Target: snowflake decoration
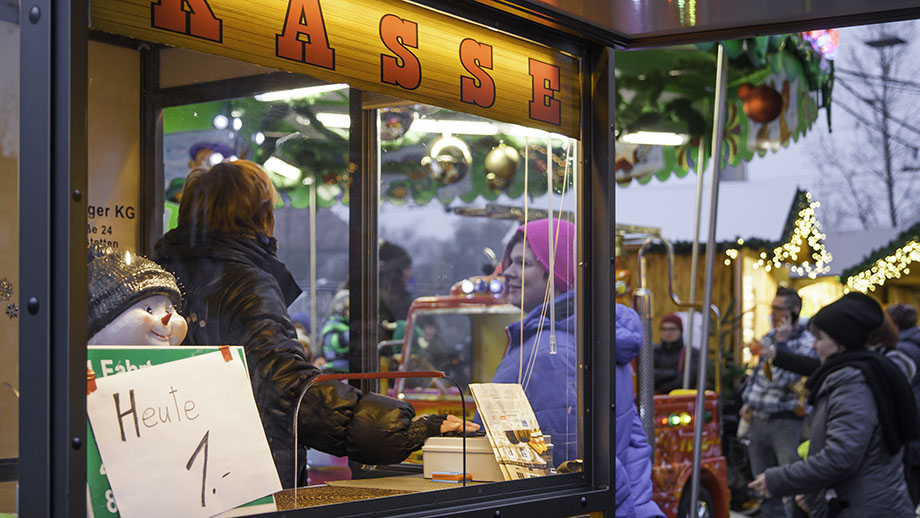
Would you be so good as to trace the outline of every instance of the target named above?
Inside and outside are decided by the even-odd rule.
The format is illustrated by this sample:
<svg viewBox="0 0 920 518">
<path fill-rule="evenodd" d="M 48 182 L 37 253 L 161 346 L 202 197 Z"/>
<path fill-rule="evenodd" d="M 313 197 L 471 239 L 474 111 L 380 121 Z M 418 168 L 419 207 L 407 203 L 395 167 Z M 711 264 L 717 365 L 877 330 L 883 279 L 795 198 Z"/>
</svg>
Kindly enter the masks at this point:
<svg viewBox="0 0 920 518">
<path fill-rule="evenodd" d="M 6 314 L 11 320 L 19 317 L 19 306 L 16 304 L 8 304 L 6 310 Z"/>
<path fill-rule="evenodd" d="M 14 293 L 12 284 L 7 278 L 3 278 L 0 282 L 0 301 L 4 302 L 10 300 Z"/>
</svg>

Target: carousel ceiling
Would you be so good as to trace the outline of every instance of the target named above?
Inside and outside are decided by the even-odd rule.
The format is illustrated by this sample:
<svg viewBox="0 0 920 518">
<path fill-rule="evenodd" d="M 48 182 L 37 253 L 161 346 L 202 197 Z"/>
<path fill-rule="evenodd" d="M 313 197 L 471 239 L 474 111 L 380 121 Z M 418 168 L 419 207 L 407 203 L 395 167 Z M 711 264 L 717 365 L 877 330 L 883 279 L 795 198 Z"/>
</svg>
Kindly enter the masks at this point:
<svg viewBox="0 0 920 518">
<path fill-rule="evenodd" d="M 616 178 L 619 183 L 628 185 L 634 178 L 644 184 L 654 177 L 662 181 L 673 175 L 680 177 L 697 168 L 701 157 L 704 167 L 709 160 L 717 57 L 715 44 L 709 43 L 662 49 L 618 52 L 616 56 Z M 825 108 L 830 124 L 830 105 L 834 74 L 833 61 L 840 35 L 835 29 L 822 31 L 722 41 L 728 61 L 722 166 L 737 165 L 789 145 L 806 133 L 818 117 L 819 108 Z M 647 140 L 648 135 L 669 136 L 670 142 Z"/>
<path fill-rule="evenodd" d="M 719 0 L 475 0 L 480 4 L 484 4 L 528 20 L 592 39 L 612 47 L 637 48 L 743 37 L 755 34 L 771 34 L 900 20 L 920 17 L 920 7 L 915 0 L 881 0 L 870 2 L 863 0 L 780 0 L 745 2 Z"/>
</svg>

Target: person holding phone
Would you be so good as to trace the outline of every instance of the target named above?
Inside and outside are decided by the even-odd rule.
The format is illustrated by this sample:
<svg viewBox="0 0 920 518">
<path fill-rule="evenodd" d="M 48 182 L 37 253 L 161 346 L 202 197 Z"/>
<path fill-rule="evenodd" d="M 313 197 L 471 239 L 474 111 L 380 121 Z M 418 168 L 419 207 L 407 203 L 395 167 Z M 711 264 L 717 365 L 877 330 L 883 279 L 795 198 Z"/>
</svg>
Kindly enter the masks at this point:
<svg viewBox="0 0 920 518">
<path fill-rule="evenodd" d="M 800 374 L 768 364 L 770 355 L 764 354 L 743 389 L 742 398 L 741 418 L 748 422 L 748 452 L 753 476 L 757 476 L 770 467 L 787 465 L 798 460 L 797 447 L 801 439 L 805 410 L 799 395 L 793 388 L 800 378 Z M 771 314 L 774 328 L 761 339 L 761 348 L 769 351 L 778 349 L 812 357 L 818 357 L 813 347 L 814 337 L 799 322 L 802 301 L 796 291 L 780 286 L 772 303 Z M 792 512 L 792 501 L 787 505 L 779 498 L 765 498 L 760 505 L 762 518 L 790 517 Z"/>
</svg>

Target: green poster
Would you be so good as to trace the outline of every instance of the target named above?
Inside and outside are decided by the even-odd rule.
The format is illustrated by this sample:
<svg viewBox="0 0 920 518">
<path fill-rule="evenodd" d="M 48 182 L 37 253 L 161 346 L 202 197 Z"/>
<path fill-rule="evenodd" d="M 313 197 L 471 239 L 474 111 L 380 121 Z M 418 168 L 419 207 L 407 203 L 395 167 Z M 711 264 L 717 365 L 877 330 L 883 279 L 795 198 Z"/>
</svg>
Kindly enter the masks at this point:
<svg viewBox="0 0 920 518">
<path fill-rule="evenodd" d="M 220 347 L 214 346 L 200 347 L 104 346 L 89 346 L 87 356 L 87 368 L 93 371 L 98 379 L 105 377 L 217 351 Z M 101 458 L 91 426 L 87 419 L 87 478 L 88 516 L 94 518 L 119 516 L 117 507 Z M 273 495 L 269 495 L 239 507 L 247 507 L 253 512 L 276 511 Z M 242 346 L 230 346 L 231 354 L 241 356 L 244 366 L 247 362 Z"/>
</svg>

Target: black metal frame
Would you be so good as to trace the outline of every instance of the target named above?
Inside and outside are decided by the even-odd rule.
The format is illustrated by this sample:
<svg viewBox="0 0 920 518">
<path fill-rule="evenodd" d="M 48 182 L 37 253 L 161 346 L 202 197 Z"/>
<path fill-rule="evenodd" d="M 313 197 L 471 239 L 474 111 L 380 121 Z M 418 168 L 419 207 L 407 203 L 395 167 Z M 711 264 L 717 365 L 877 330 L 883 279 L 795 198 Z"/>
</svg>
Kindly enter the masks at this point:
<svg viewBox="0 0 920 518">
<path fill-rule="evenodd" d="M 424 517 L 436 511 L 448 515 L 477 516 L 477 510 L 494 517 L 497 510 L 507 516 L 528 516 L 541 512 L 561 516 L 575 512 L 611 511 L 613 467 L 609 461 L 612 437 L 612 423 L 608 416 L 612 401 L 588 401 L 597 408 L 586 407 L 586 416 L 597 415 L 585 432 L 585 443 L 592 442 L 591 448 L 603 452 L 603 462 L 586 462 L 601 482 L 589 486 L 585 474 L 560 475 L 552 478 L 505 482 L 497 487 L 457 489 L 433 502 L 425 495 L 400 496 L 400 506 L 393 508 L 395 515 L 405 515 L 407 509 L 420 509 Z M 376 110 L 365 110 L 362 106 L 363 91 L 352 89 L 350 93 L 351 136 L 350 151 L 350 198 L 367 202 L 350 204 L 350 225 L 349 248 L 360 252 L 350 253 L 349 278 L 363 280 L 349 285 L 352 302 L 352 336 L 360 336 L 360 343 L 377 343 L 377 245 L 378 185 L 373 175 L 376 170 Z M 315 85 L 317 81 L 307 77 L 284 73 L 262 75 L 148 91 L 144 95 L 144 113 L 161 121 L 160 113 L 164 107 L 261 93 L 271 88 L 291 88 Z M 606 294 L 592 293 L 587 283 L 582 283 L 585 299 L 578 311 L 591 307 L 601 308 L 598 315 L 609 315 L 613 298 L 608 282 L 599 281 L 599 285 Z M 583 332 L 583 344 L 596 343 L 600 350 L 585 355 L 597 359 L 610 358 L 612 327 L 608 316 L 596 316 L 593 320 L 611 325 L 611 334 Z M 380 502 L 375 501 L 343 504 L 333 507 L 328 516 L 374 514 L 380 512 Z M 611 233 L 613 213 L 605 198 L 597 210 L 607 213 L 603 223 L 595 226 L 595 231 L 608 238 L 596 250 L 603 255 L 603 247 L 608 246 L 607 257 L 612 257 Z M 350 361 L 363 372 L 377 370 L 377 356 L 374 348 L 360 348 Z M 606 181 L 605 165 L 592 168 L 591 190 L 581 190 L 583 213 L 588 214 L 590 204 L 583 197 Z M 150 177 L 159 184 L 162 172 L 147 169 L 142 172 L 146 186 Z M 314 508 L 287 513 L 307 513 L 311 516 L 327 516 L 322 509 Z M 613 394 L 608 379 L 600 382 L 601 394 Z M 582 113 L 585 121 L 591 120 L 595 109 L 587 104 Z M 517 498 L 522 502 L 540 502 L 533 507 L 510 506 Z M 359 386 L 364 390 L 375 390 L 374 382 L 364 380 Z M 612 115 L 595 125 L 601 128 L 610 127 Z M 594 68 L 608 66 L 602 59 L 586 71 L 586 78 Z M 598 81 L 586 79 L 583 87 L 585 92 Z M 582 166 L 587 167 L 595 157 L 584 156 Z M 445 508 L 452 502 L 462 505 L 447 512 Z M 602 134 L 596 129 L 586 130 L 585 135 Z M 612 148 L 599 154 L 603 157 L 612 155 Z M 608 302 L 599 305 L 593 301 L 606 298 Z M 586 150 L 598 147 L 585 143 Z"/>
<path fill-rule="evenodd" d="M 20 276 L 20 303 L 23 309 L 20 324 L 20 423 L 19 444 L 20 516 L 67 516 L 85 513 L 85 398 L 73 396 L 85 392 L 86 332 L 86 216 L 87 154 L 86 136 L 87 56 L 86 48 L 88 9 L 87 1 L 59 2 L 39 0 L 26 4 L 20 12 Z"/>
<path fill-rule="evenodd" d="M 378 271 L 378 181 L 376 177 L 377 165 L 377 129 L 376 110 L 363 110 L 364 92 L 351 88 L 349 96 L 350 131 L 349 170 L 349 194 L 351 202 L 349 208 L 349 293 L 352 316 L 350 320 L 350 336 L 359 338 L 355 343 L 366 344 L 379 344 Z M 373 372 L 379 370 L 376 346 L 353 348 L 349 351 L 350 372 Z M 377 390 L 377 381 L 365 380 L 356 384 L 364 391 Z M 367 200 L 363 203 L 355 203 L 354 200 Z"/>
</svg>

